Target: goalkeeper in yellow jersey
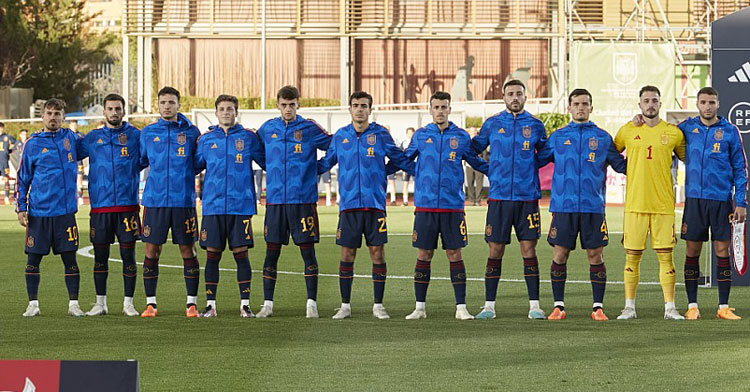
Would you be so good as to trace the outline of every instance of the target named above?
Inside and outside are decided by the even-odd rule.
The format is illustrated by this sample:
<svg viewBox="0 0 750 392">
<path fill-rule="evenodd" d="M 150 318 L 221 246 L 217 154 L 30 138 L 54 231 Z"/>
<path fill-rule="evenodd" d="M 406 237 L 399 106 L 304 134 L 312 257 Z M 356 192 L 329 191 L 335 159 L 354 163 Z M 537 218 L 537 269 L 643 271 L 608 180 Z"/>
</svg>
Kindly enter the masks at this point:
<svg viewBox="0 0 750 392">
<path fill-rule="evenodd" d="M 675 242 L 675 223 L 673 178 L 671 172 L 672 156 L 674 152 L 680 160 L 685 160 L 685 140 L 682 132 L 675 126 L 660 119 L 659 112 L 661 105 L 659 88 L 652 86 L 643 86 L 639 93 L 639 105 L 645 125 L 636 127 L 631 121 L 623 126 L 616 135 L 614 142 L 619 152 L 626 150 L 628 161 L 624 221 L 624 234 L 623 241 L 626 252 L 626 259 L 624 271 L 625 291 L 625 306 L 618 320 L 636 319 L 635 305 L 636 291 L 640 275 L 640 262 L 650 233 L 651 247 L 655 250 L 659 263 L 659 276 L 664 298 L 665 308 L 664 319 L 683 320 L 675 305 L 675 266 L 673 260 L 673 249 Z"/>
</svg>

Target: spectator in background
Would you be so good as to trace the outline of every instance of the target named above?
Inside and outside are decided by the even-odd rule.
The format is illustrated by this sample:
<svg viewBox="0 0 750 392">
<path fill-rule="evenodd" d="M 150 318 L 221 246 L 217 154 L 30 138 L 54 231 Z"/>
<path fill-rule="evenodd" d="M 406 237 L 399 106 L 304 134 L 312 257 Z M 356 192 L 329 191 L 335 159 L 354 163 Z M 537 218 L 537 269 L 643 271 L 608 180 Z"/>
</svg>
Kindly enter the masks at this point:
<svg viewBox="0 0 750 392">
<path fill-rule="evenodd" d="M 412 181 L 412 176 L 405 172 L 402 172 L 403 176 L 402 190 L 403 202 L 403 206 L 408 206 L 409 190 L 409 183 L 411 179 Z M 402 150 L 406 150 L 410 143 L 415 130 L 413 127 L 408 127 L 406 130 L 406 134 L 407 138 L 403 141 L 400 146 Z"/>
<path fill-rule="evenodd" d="M 466 188 L 466 200 L 472 203 L 474 207 L 480 205 L 482 198 L 484 175 L 480 172 L 465 164 Z M 476 136 L 477 132 L 476 127 L 467 127 L 467 131 L 472 138 Z M 483 160 L 488 160 L 488 153 L 486 149 L 479 155 Z"/>
</svg>

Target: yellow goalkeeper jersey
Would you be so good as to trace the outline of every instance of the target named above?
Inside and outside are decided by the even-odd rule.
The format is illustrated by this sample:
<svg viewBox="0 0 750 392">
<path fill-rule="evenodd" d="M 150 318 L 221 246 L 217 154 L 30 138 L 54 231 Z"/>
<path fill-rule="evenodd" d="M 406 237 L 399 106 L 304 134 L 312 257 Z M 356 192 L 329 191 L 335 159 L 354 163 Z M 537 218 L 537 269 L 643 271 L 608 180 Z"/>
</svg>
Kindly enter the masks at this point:
<svg viewBox="0 0 750 392">
<path fill-rule="evenodd" d="M 614 140 L 616 148 L 621 152 L 626 149 L 627 158 L 625 212 L 630 212 L 674 215 L 674 195 L 673 180 L 671 170 L 673 151 L 679 159 L 684 161 L 686 145 L 683 134 L 677 127 L 662 120 L 658 125 L 651 127 L 644 125 L 636 128 L 631 121 L 619 129 Z"/>
</svg>

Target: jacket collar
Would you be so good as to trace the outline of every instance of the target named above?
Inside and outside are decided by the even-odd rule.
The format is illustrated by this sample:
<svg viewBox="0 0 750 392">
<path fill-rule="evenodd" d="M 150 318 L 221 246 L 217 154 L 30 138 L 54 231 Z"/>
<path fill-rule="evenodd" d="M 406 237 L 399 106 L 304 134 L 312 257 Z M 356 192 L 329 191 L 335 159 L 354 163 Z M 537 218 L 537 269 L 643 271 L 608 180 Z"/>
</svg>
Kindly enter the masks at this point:
<svg viewBox="0 0 750 392">
<path fill-rule="evenodd" d="M 438 125 L 433 122 L 433 123 L 428 124 L 425 128 L 427 130 L 432 133 L 441 133 L 440 129 L 439 129 Z M 449 121 L 449 125 L 448 126 L 443 132 L 444 134 L 455 131 L 458 127 L 452 122 Z"/>
<path fill-rule="evenodd" d="M 181 113 L 178 113 L 176 122 L 179 129 L 183 129 L 188 128 L 193 124 L 187 119 L 188 118 Z M 173 122 L 174 121 L 167 121 L 160 117 L 157 122 L 159 125 L 166 126 Z"/>
<path fill-rule="evenodd" d="M 230 127 L 227 133 L 228 134 L 235 134 L 245 130 L 243 129 L 245 129 L 240 123 L 236 123 L 234 126 Z M 213 125 L 209 127 L 210 132 L 217 131 L 223 133 L 224 133 L 224 130 L 218 125 Z"/>
</svg>

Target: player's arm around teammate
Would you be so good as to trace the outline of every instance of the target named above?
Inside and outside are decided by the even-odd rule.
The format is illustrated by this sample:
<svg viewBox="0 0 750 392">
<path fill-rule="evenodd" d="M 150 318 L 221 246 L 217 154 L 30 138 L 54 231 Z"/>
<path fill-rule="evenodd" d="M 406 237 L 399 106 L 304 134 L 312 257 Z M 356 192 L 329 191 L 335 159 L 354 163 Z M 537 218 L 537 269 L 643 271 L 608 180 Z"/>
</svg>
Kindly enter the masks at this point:
<svg viewBox="0 0 750 392">
<path fill-rule="evenodd" d="M 529 302 L 528 317 L 532 319 L 546 319 L 539 305 L 539 272 L 536 246 L 541 234 L 541 226 L 538 202 L 541 196 L 536 155 L 543 147 L 547 139 L 544 125 L 524 109 L 526 99 L 524 83 L 512 79 L 503 86 L 503 98 L 507 109 L 487 119 L 472 143 L 474 149 L 478 154 L 490 146 L 489 171 L 488 177 L 490 184 L 485 231 L 485 239 L 489 249 L 485 277 L 485 303 L 477 319 L 495 319 L 495 304 L 505 248 L 511 241 L 511 231 L 515 230 L 523 261 L 523 268 Z"/>
<path fill-rule="evenodd" d="M 607 165 L 611 165 L 615 171 L 625 173 L 626 161 L 616 150 L 611 136 L 588 119 L 593 108 L 590 92 L 583 89 L 575 89 L 568 97 L 572 123 L 554 132 L 538 156 L 541 167 L 550 161 L 555 161 L 550 209 L 553 215 L 547 241 L 554 246 L 551 270 L 552 288 L 555 308 L 549 316 L 549 320 L 560 320 L 566 317 L 564 305 L 564 292 L 567 275 L 567 263 L 571 250 L 575 249 L 579 233 L 582 247 L 586 249 L 593 295 L 593 307 L 591 318 L 597 321 L 608 320 L 602 309 L 606 282 L 606 270 L 603 260 L 603 249 L 608 243 L 608 232 L 606 223 L 604 197 Z"/>
<path fill-rule="evenodd" d="M 25 147 L 17 177 L 18 181 L 16 200 L 19 223 L 26 228 L 25 249 L 27 256 L 25 275 L 29 304 L 23 316 L 30 317 L 39 315 L 38 290 L 40 279 L 40 264 L 43 256 L 48 254 L 51 248 L 54 254 L 59 254 L 65 267 L 65 282 L 69 297 L 68 315 L 78 317 L 85 316 L 78 303 L 80 277 L 75 253 L 78 248 L 78 230 L 75 217 L 77 210 L 76 190 L 77 152 L 75 146 L 78 137 L 69 129 L 61 128 L 65 114 L 65 103 L 61 100 L 52 98 L 44 103 L 43 110 L 43 130 L 30 138 Z"/>
</svg>

